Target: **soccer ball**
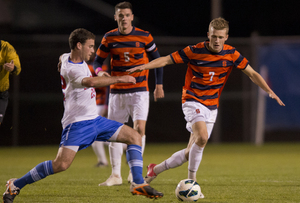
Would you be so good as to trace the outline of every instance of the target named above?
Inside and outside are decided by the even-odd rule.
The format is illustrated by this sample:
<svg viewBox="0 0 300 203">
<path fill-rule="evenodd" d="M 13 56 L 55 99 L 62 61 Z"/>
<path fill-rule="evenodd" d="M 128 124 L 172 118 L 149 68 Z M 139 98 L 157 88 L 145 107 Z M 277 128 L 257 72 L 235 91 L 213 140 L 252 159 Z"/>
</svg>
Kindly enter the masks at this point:
<svg viewBox="0 0 300 203">
<path fill-rule="evenodd" d="M 184 179 L 179 182 L 175 190 L 175 194 L 177 198 L 181 201 L 196 201 L 200 198 L 204 198 L 203 194 L 201 193 L 201 189 L 199 185 L 196 181 L 189 179 Z"/>
</svg>

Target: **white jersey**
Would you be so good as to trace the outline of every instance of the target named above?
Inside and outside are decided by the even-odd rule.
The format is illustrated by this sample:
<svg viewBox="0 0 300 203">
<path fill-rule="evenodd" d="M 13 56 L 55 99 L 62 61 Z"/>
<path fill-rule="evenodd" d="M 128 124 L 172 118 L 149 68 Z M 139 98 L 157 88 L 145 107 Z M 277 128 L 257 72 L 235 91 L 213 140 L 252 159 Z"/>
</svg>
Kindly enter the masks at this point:
<svg viewBox="0 0 300 203">
<path fill-rule="evenodd" d="M 82 85 L 82 79 L 86 77 L 93 77 L 85 61 L 78 63 L 74 63 L 69 60 L 70 53 L 62 55 L 61 60 L 62 61 L 60 74 L 61 74 L 62 91 L 64 95 L 64 114 L 61 122 L 64 129 L 68 125 L 75 122 L 94 119 L 100 115 L 97 114 L 96 97 L 96 93 L 94 88 L 88 88 Z"/>
</svg>

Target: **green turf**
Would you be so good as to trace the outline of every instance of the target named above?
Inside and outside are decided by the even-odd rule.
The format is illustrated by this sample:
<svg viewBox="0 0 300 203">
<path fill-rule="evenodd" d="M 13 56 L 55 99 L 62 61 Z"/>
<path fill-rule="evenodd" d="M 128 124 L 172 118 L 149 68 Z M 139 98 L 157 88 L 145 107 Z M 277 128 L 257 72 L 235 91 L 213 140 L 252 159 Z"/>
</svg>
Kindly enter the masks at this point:
<svg viewBox="0 0 300 203">
<path fill-rule="evenodd" d="M 300 202 L 300 143 L 282 144 L 269 144 L 259 147 L 248 144 L 224 144 L 216 145 L 209 143 L 205 149 L 203 159 L 196 177 L 206 198 L 197 202 L 232 203 L 259 203 Z M 135 203 L 154 201 L 141 196 L 132 196 L 129 190 L 129 185 L 126 181 L 129 169 L 123 156 L 122 169 L 123 185 L 111 187 L 98 187 L 99 183 L 105 181 L 111 173 L 110 167 L 104 168 L 95 168 L 96 158 L 91 148 L 79 152 L 72 165 L 66 172 L 50 176 L 43 180 L 25 187 L 16 198 L 14 202 L 51 202 L 55 203 L 64 202 L 81 203 L 90 202 Z M 6 179 L 20 177 L 41 162 L 55 158 L 58 146 L 40 146 L 34 147 L 0 148 L 0 191 L 4 192 Z M 163 192 L 165 196 L 154 202 L 179 202 L 174 195 L 174 190 L 179 180 L 187 178 L 187 163 L 177 168 L 169 170 L 161 174 L 150 184 L 156 189 Z M 183 148 L 186 144 L 147 144 L 144 156 L 144 175 L 146 171 L 146 166 L 150 163 L 158 163 L 169 157 L 172 153 Z"/>
</svg>

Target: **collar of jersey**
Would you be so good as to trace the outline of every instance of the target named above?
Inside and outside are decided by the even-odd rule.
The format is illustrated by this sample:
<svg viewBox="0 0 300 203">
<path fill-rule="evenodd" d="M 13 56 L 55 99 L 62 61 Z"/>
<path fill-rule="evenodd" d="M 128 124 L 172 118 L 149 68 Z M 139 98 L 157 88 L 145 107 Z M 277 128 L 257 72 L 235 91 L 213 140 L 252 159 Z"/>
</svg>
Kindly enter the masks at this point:
<svg viewBox="0 0 300 203">
<path fill-rule="evenodd" d="M 83 61 L 78 63 L 75 63 L 70 60 L 70 56 L 68 59 L 69 64 L 70 63 L 75 64 L 83 64 Z"/>
</svg>

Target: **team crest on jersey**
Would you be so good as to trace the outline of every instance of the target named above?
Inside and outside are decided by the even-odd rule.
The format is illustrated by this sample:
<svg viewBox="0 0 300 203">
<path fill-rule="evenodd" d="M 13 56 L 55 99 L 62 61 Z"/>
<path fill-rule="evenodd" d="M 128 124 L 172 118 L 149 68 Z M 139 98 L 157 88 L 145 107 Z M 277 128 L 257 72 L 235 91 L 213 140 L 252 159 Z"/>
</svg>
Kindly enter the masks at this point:
<svg viewBox="0 0 300 203">
<path fill-rule="evenodd" d="M 227 61 L 223 61 L 222 63 L 223 67 L 226 67 L 227 65 Z"/>
<path fill-rule="evenodd" d="M 198 109 L 196 109 L 196 113 L 199 114 L 200 112 L 200 110 Z"/>
</svg>

